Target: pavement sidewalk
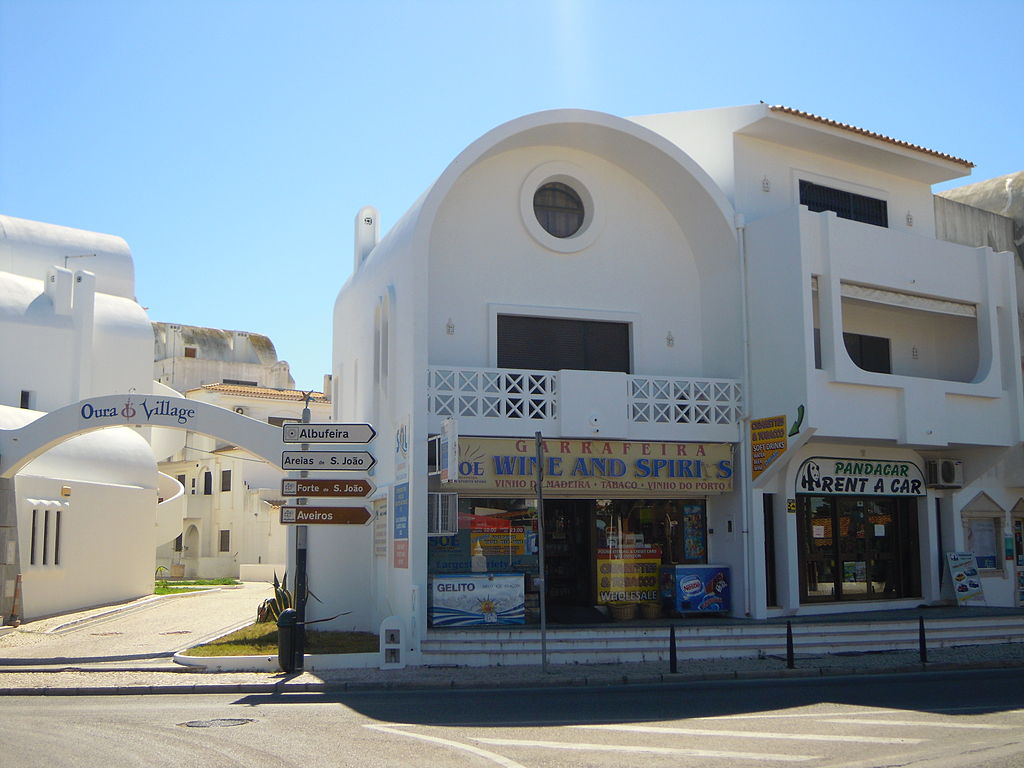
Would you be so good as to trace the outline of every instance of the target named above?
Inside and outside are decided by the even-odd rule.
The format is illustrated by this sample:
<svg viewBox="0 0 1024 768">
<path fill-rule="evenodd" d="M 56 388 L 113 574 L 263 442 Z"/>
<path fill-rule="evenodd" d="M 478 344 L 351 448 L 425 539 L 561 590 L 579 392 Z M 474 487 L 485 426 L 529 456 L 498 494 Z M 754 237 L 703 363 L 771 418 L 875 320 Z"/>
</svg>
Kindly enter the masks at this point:
<svg viewBox="0 0 1024 768">
<path fill-rule="evenodd" d="M 0 695 L 54 695 L 345 692 L 395 690 L 573 687 L 693 683 L 735 680 L 764 680 L 872 674 L 913 673 L 942 670 L 1024 668 L 1024 642 L 928 648 L 928 663 L 922 663 L 918 651 L 899 651 L 810 655 L 796 654 L 794 668 L 789 670 L 784 656 L 689 660 L 680 658 L 676 674 L 665 661 L 630 663 L 476 667 L 461 666 L 317 670 L 315 656 L 306 658 L 306 671 L 296 673 L 212 671 L 173 663 L 173 653 L 225 629 L 228 624 L 249 617 L 268 586 L 252 584 L 238 590 L 159 599 L 145 598 L 122 605 L 51 618 L 21 626 L 17 632 L 0 636 Z"/>
<path fill-rule="evenodd" d="M 917 652 L 904 651 L 796 657 L 794 668 L 788 669 L 785 658 L 706 659 L 680 662 L 677 673 L 671 673 L 667 662 L 565 665 L 497 667 L 412 667 L 395 670 L 364 669 L 303 671 L 290 674 L 269 672 L 208 672 L 172 665 L 148 668 L 116 663 L 79 668 L 49 666 L 0 668 L 0 695 L 134 695 L 153 694 L 346 692 L 400 690 L 569 687 L 695 683 L 716 681 L 829 677 L 849 675 L 914 673 L 964 669 L 1001 669 L 1024 666 L 1024 643 L 934 649 L 928 652 L 928 664 L 922 664 Z"/>
</svg>

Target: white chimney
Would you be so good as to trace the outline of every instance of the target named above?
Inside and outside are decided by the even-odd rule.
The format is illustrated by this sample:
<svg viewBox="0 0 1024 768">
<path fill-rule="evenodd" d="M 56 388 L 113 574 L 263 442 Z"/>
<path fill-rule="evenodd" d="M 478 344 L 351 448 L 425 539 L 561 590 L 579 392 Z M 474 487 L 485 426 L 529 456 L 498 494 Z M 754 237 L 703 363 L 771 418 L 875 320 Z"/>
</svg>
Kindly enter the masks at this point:
<svg viewBox="0 0 1024 768">
<path fill-rule="evenodd" d="M 354 264 L 353 271 L 357 271 L 379 242 L 379 219 L 377 209 L 371 206 L 364 206 L 358 213 L 355 220 L 355 233 Z"/>
</svg>

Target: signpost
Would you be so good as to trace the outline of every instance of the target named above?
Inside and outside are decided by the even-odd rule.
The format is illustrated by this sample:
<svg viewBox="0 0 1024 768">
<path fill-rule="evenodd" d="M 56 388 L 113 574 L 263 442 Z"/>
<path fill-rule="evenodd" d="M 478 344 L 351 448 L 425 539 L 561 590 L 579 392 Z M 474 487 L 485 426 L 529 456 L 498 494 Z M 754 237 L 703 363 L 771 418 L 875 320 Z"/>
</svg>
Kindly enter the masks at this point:
<svg viewBox="0 0 1024 768">
<path fill-rule="evenodd" d="M 355 479 L 343 479 L 301 478 L 293 479 L 282 479 L 281 490 L 282 495 L 286 497 L 347 498 L 365 498 L 375 491 L 375 486 L 369 480 L 361 478 Z"/>
<path fill-rule="evenodd" d="M 280 510 L 280 524 L 294 525 L 296 580 L 296 609 L 300 630 L 297 634 L 294 649 L 295 669 L 303 669 L 306 586 L 306 571 L 308 551 L 307 525 L 333 524 L 362 525 L 372 520 L 372 514 L 366 506 L 306 506 L 306 498 L 365 498 L 376 489 L 367 478 L 334 479 L 330 478 L 308 478 L 308 471 L 361 472 L 371 469 L 377 461 L 369 451 L 308 451 L 309 444 L 332 444 L 369 443 L 376 437 L 376 432 L 370 424 L 313 424 L 308 402 L 312 393 L 306 393 L 306 406 L 303 410 L 301 423 L 282 424 L 282 443 L 301 443 L 299 451 L 282 451 L 281 468 L 292 472 L 282 483 L 282 495 L 296 498 L 294 506 L 282 506 Z"/>
<path fill-rule="evenodd" d="M 282 442 L 289 443 L 368 443 L 374 439 L 377 433 L 371 425 L 363 423 L 339 424 L 287 423 L 282 426 Z"/>
<path fill-rule="evenodd" d="M 282 468 L 288 470 L 348 471 L 366 471 L 375 465 L 376 461 L 375 457 L 367 451 L 301 451 L 282 451 Z"/>
<path fill-rule="evenodd" d="M 281 506 L 280 511 L 280 523 L 285 524 L 338 524 L 363 525 L 370 521 L 372 515 L 366 506 L 325 507 L 321 506 Z"/>
</svg>

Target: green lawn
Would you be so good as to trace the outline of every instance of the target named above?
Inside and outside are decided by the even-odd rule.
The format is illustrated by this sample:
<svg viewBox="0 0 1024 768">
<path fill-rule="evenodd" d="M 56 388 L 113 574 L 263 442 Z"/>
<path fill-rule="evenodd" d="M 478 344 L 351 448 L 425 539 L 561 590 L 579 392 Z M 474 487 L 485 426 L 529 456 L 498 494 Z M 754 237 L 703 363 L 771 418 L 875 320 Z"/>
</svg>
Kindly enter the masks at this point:
<svg viewBox="0 0 1024 768">
<path fill-rule="evenodd" d="M 154 595 L 165 595 L 199 591 L 218 586 L 233 586 L 242 584 L 235 578 L 219 578 L 215 579 L 174 580 L 160 579 L 155 582 Z"/>
<path fill-rule="evenodd" d="M 264 622 L 246 627 L 208 644 L 189 649 L 184 655 L 201 657 L 220 656 L 257 656 L 276 655 L 278 651 L 278 629 L 274 622 Z M 318 654 L 359 653 L 378 652 L 379 642 L 377 635 L 367 632 L 306 631 L 305 653 Z"/>
</svg>

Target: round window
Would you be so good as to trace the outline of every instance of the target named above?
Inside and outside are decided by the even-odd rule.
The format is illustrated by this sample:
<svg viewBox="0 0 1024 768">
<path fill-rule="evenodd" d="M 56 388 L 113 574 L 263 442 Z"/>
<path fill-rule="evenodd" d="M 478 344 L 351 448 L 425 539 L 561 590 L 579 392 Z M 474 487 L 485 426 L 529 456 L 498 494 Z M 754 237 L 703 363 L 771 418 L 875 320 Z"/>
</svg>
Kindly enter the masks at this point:
<svg viewBox="0 0 1024 768">
<path fill-rule="evenodd" d="M 534 213 L 542 228 L 553 237 L 567 238 L 576 234 L 584 224 L 585 212 L 580 195 L 570 186 L 561 182 L 547 182 L 535 191 L 533 201 Z"/>
</svg>

